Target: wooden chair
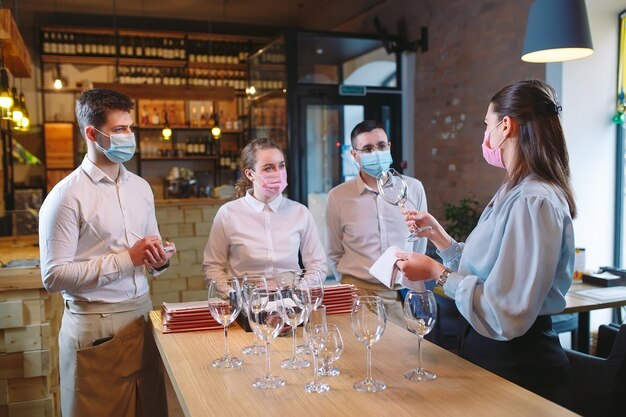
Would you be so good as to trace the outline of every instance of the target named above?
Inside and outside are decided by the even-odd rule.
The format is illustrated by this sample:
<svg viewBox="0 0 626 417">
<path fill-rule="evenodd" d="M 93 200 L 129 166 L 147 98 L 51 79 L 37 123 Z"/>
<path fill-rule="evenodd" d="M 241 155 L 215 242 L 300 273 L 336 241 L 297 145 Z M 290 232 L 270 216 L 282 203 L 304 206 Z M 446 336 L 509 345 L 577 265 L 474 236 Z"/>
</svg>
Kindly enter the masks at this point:
<svg viewBox="0 0 626 417">
<path fill-rule="evenodd" d="M 586 417 L 603 417 L 624 416 L 626 412 L 626 325 L 622 325 L 619 329 L 612 348 L 607 358 L 601 358 L 570 350 L 566 350 L 572 369 L 572 392 L 570 408 L 573 411 Z"/>
</svg>

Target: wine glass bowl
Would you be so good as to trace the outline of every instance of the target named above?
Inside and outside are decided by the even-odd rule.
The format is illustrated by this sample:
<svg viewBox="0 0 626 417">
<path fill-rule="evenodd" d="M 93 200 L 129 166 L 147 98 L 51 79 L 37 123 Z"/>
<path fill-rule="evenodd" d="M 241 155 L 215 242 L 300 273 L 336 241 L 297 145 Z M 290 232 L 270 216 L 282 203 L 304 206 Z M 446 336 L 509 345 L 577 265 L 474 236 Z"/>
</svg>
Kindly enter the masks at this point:
<svg viewBox="0 0 626 417">
<path fill-rule="evenodd" d="M 241 366 L 242 362 L 240 359 L 230 356 L 228 345 L 228 334 L 227 327 L 236 319 L 242 308 L 241 289 L 240 291 L 239 282 L 237 278 L 229 278 L 225 280 L 211 279 L 209 283 L 208 300 L 208 304 L 209 310 L 212 316 L 216 321 L 224 326 L 225 353 L 223 357 L 215 359 L 212 363 L 213 366 L 219 368 L 233 368 Z"/>
<path fill-rule="evenodd" d="M 377 186 L 380 197 L 385 201 L 390 204 L 398 206 L 403 209 L 408 199 L 408 185 L 403 176 L 391 167 L 388 171 L 381 172 L 377 177 Z M 415 231 L 409 234 L 406 240 L 410 242 L 418 239 L 417 233 L 432 229 L 431 225 L 423 227 L 416 227 Z"/>
<path fill-rule="evenodd" d="M 433 328 L 435 324 L 437 315 L 437 305 L 433 292 L 428 290 L 423 291 L 409 291 L 405 297 L 404 306 L 404 316 L 407 327 L 409 331 L 417 335 L 418 339 L 418 367 L 405 373 L 405 377 L 410 380 L 420 382 L 435 380 L 437 375 L 430 371 L 426 370 L 422 367 L 422 356 L 421 343 L 423 339 Z"/>
<path fill-rule="evenodd" d="M 383 302 L 381 298 L 376 296 L 359 296 L 354 299 L 351 314 L 351 320 L 353 332 L 359 341 L 365 344 L 366 348 L 366 361 L 367 373 L 365 379 L 355 382 L 353 386 L 356 391 L 363 392 L 377 392 L 386 389 L 386 384 L 381 381 L 372 379 L 371 374 L 371 351 L 372 345 L 380 339 L 386 327 L 386 315 Z"/>
<path fill-rule="evenodd" d="M 250 316 L 249 301 L 250 295 L 255 288 L 262 288 L 267 287 L 267 281 L 264 275 L 258 274 L 250 274 L 248 275 L 244 275 L 242 281 L 242 291 L 244 308 L 249 322 Z M 249 355 L 261 355 L 265 353 L 265 347 L 258 343 L 256 333 L 253 332 L 254 336 L 254 340 L 252 345 L 246 346 L 242 349 L 242 353 Z"/>
<path fill-rule="evenodd" d="M 320 376 L 338 376 L 341 371 L 337 368 L 333 367 L 333 362 L 339 359 L 343 351 L 344 347 L 343 340 L 340 331 L 336 325 L 329 324 L 327 325 L 328 331 L 328 335 L 325 339 L 323 347 L 318 354 L 320 365 L 317 374 Z"/>
<path fill-rule="evenodd" d="M 270 351 L 269 344 L 282 330 L 285 323 L 285 307 L 280 289 L 270 289 L 266 287 L 253 289 L 249 299 L 250 317 L 250 323 L 253 330 L 258 337 L 265 343 L 266 357 L 266 372 L 264 376 L 253 380 L 253 388 L 269 389 L 278 388 L 284 386 L 285 382 L 284 378 L 272 375 L 270 364 Z"/>
<path fill-rule="evenodd" d="M 307 314 L 307 309 L 311 302 L 309 289 L 306 281 L 297 272 L 285 272 L 278 275 L 275 280 L 281 292 L 285 306 L 285 323 L 291 328 L 293 339 L 292 357 L 281 361 L 281 367 L 288 369 L 302 369 L 310 366 L 310 362 L 303 358 L 297 356 L 296 337 L 296 330 L 299 325 L 302 324 Z"/>
</svg>

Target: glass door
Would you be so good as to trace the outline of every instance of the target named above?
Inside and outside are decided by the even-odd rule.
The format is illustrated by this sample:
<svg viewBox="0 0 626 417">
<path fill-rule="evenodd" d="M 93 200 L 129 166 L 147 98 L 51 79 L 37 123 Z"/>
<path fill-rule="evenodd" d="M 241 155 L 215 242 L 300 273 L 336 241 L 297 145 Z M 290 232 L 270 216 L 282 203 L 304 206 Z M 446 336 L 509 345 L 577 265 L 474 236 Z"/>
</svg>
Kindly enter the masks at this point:
<svg viewBox="0 0 626 417">
<path fill-rule="evenodd" d="M 353 128 L 362 121 L 368 119 L 379 121 L 385 128 L 392 143 L 392 152 L 395 168 L 401 170 L 402 150 L 400 126 L 401 116 L 399 95 L 385 94 L 360 97 L 339 97 L 332 99 L 301 98 L 299 107 L 300 115 L 300 133 L 298 137 L 300 155 L 298 167 L 300 172 L 296 172 L 297 184 L 291 184 L 294 188 L 294 198 L 308 206 L 314 217 L 322 242 L 325 242 L 325 213 L 328 193 L 333 187 L 358 175 L 358 167 L 349 152 L 352 148 L 350 134 Z"/>
</svg>

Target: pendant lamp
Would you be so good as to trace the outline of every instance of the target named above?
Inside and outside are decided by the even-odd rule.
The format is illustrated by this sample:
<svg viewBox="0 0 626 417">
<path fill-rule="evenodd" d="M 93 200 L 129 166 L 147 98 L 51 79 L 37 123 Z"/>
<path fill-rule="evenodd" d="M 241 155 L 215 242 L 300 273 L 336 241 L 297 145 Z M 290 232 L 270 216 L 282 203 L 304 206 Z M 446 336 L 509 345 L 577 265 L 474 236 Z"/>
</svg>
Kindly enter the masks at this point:
<svg viewBox="0 0 626 417">
<path fill-rule="evenodd" d="M 593 54 L 593 49 L 586 9 L 584 0 L 534 0 L 530 7 L 527 24 L 523 51 L 521 59 L 526 62 L 537 63 L 560 62 L 587 57 Z"/>
</svg>

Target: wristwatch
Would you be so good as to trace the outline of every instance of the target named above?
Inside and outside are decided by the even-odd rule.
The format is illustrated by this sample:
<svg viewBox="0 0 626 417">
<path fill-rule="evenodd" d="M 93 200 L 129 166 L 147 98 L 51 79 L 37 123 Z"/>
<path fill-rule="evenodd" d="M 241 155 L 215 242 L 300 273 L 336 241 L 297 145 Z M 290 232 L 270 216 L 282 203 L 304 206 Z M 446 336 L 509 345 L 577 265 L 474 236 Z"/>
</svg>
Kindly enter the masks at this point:
<svg viewBox="0 0 626 417">
<path fill-rule="evenodd" d="M 156 271 L 160 271 L 158 272 L 162 271 L 170 266 L 170 261 L 168 260 L 166 264 L 162 265 L 163 266 L 156 268 L 152 268 Z"/>
<path fill-rule="evenodd" d="M 452 272 L 453 271 L 448 268 L 444 267 L 436 281 L 436 284 L 442 288 L 445 284 L 448 278 Z"/>
</svg>

